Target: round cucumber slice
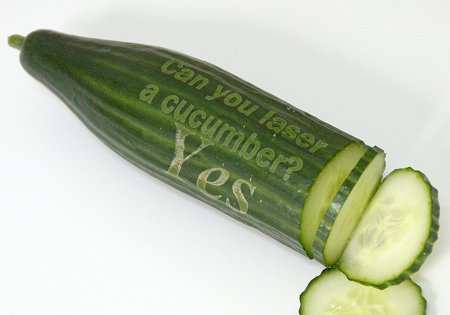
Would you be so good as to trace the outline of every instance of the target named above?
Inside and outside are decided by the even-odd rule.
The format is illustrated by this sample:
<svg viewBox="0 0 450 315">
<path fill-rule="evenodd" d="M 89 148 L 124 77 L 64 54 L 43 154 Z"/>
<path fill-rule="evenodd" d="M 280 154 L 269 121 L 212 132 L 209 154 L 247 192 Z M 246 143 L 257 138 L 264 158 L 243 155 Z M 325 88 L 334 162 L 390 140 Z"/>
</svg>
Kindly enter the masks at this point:
<svg viewBox="0 0 450 315">
<path fill-rule="evenodd" d="M 424 315 L 426 311 L 426 300 L 423 298 L 421 288 L 415 283 L 409 279 L 401 284 L 382 290 L 350 281 L 341 272 L 336 269 L 325 269 L 322 274 L 311 281 L 304 292 L 300 295 L 300 315 L 355 315 L 359 314 L 370 315 Z"/>
<path fill-rule="evenodd" d="M 348 242 L 350 236 L 357 224 L 368 202 L 373 195 L 381 180 L 385 166 L 385 154 L 380 148 L 369 148 L 351 172 L 339 190 L 325 214 L 317 231 L 315 240 L 313 245 L 314 253 L 314 258 L 318 261 L 327 266 L 332 266 L 337 263 L 344 249 Z"/>
<path fill-rule="evenodd" d="M 349 279 L 381 288 L 402 282 L 412 273 L 418 270 L 430 253 L 437 238 L 439 211 L 439 206 L 436 189 L 432 186 L 424 174 L 411 168 L 396 170 L 386 177 L 370 203 L 342 256 L 339 263 L 339 267 Z"/>
<path fill-rule="evenodd" d="M 309 192 L 304 208 L 301 213 L 300 222 L 300 241 L 309 258 L 313 258 L 313 244 L 317 230 L 325 213 L 339 189 L 357 163 L 367 150 L 369 148 L 361 143 L 351 143 L 337 154 L 324 168 L 318 176 Z"/>
</svg>

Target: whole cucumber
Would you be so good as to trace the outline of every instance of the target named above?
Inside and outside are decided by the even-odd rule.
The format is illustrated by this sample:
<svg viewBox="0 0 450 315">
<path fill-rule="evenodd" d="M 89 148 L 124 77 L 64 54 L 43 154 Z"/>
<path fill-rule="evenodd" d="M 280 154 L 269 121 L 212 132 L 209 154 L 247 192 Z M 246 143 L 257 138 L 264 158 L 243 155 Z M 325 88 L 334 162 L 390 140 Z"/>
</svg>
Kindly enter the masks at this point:
<svg viewBox="0 0 450 315">
<path fill-rule="evenodd" d="M 10 45 L 21 50 L 21 63 L 30 74 L 57 94 L 94 134 L 120 155 L 157 178 L 201 200 L 235 218 L 260 230 L 304 255 L 305 251 L 300 242 L 301 233 L 300 224 L 305 206 L 311 197 L 309 213 L 318 213 L 319 222 L 311 225 L 310 235 L 314 235 L 320 221 L 321 211 L 328 209 L 332 200 L 346 200 L 336 196 L 349 173 L 368 149 L 363 142 L 237 77 L 209 63 L 163 48 L 136 44 L 78 37 L 47 30 L 38 30 L 25 37 L 14 35 L 9 38 Z M 310 257 L 313 248 L 306 248 Z"/>
</svg>

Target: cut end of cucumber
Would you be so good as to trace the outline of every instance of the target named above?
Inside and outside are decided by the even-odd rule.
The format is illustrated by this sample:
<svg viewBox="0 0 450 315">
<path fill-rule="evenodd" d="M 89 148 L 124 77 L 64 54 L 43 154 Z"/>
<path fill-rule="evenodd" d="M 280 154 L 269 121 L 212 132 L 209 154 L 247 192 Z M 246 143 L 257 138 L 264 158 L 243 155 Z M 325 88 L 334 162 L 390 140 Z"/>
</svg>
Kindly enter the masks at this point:
<svg viewBox="0 0 450 315">
<path fill-rule="evenodd" d="M 437 192 L 423 174 L 410 168 L 396 170 L 387 176 L 371 201 L 365 213 L 350 240 L 339 262 L 339 267 L 349 279 L 381 288 L 402 282 L 412 273 L 418 270 L 432 250 L 433 245 L 437 238 L 439 207 L 437 196 Z"/>
<path fill-rule="evenodd" d="M 370 199 L 373 195 L 381 180 L 385 166 L 385 154 L 379 150 L 377 155 L 375 152 L 373 159 L 358 178 L 356 183 L 338 213 L 333 223 L 323 251 L 323 263 L 328 266 L 332 266 L 336 264 L 343 252 L 351 234 L 359 221 Z"/>
<path fill-rule="evenodd" d="M 424 315 L 426 311 L 426 302 L 422 295 L 421 288 L 411 280 L 404 281 L 402 284 L 382 290 L 372 287 L 367 286 L 348 280 L 341 272 L 336 269 L 325 269 L 322 274 L 311 281 L 304 292 L 300 295 L 300 315 L 355 315 L 359 314 L 370 315 Z"/>
<path fill-rule="evenodd" d="M 300 233 L 301 233 L 300 241 L 308 256 L 313 258 L 313 244 L 317 230 L 325 213 L 339 189 L 352 170 L 363 155 L 367 151 L 368 147 L 361 143 L 352 143 L 339 152 L 325 167 L 321 172 L 314 183 L 310 191 L 301 215 Z"/>
</svg>

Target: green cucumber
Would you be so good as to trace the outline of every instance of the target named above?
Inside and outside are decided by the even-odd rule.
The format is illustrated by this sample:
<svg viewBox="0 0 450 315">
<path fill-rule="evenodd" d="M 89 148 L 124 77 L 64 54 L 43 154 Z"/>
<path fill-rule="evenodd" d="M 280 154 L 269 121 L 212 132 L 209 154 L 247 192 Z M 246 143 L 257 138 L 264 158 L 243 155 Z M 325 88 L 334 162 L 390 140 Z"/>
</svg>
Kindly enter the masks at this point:
<svg viewBox="0 0 450 315">
<path fill-rule="evenodd" d="M 407 315 L 425 315 L 427 303 L 422 294 L 421 288 L 415 283 L 409 279 L 398 285 L 382 290 L 350 281 L 337 269 L 325 269 L 320 275 L 311 281 L 305 290 L 300 296 L 300 315 Z"/>
<path fill-rule="evenodd" d="M 400 283 L 418 270 L 432 250 L 433 245 L 437 239 L 439 212 L 439 206 L 437 192 L 424 174 L 411 168 L 397 169 L 387 176 L 370 202 L 367 209 L 340 259 L 339 267 L 346 275 L 350 279 L 381 288 Z"/>
<path fill-rule="evenodd" d="M 317 231 L 313 246 L 315 259 L 327 266 L 332 266 L 336 264 L 344 249 L 352 232 L 356 226 L 368 201 L 373 194 L 380 183 L 383 171 L 385 167 L 385 154 L 380 148 L 369 148 L 353 169 L 335 196 L 324 216 Z"/>
<path fill-rule="evenodd" d="M 300 253 L 306 254 L 300 242 L 300 223 L 305 205 L 308 213 L 316 209 L 326 209 L 350 171 L 368 148 L 363 142 L 229 73 L 211 64 L 164 48 L 73 36 L 46 30 L 38 30 L 25 37 L 14 35 L 9 38 L 10 45 L 21 50 L 21 63 L 30 74 L 59 96 L 92 132 L 116 152 L 150 174 L 241 221 L 258 229 Z"/>
</svg>

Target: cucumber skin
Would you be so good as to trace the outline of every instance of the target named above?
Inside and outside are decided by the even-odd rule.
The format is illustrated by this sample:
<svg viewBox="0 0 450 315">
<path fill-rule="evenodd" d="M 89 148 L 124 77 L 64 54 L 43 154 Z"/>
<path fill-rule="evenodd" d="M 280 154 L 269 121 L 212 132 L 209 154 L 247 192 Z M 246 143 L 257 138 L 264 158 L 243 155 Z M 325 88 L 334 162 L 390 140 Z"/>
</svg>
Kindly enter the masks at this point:
<svg viewBox="0 0 450 315">
<path fill-rule="evenodd" d="M 300 304 L 299 315 L 310 315 L 305 313 L 302 309 L 302 305 L 305 301 L 307 297 L 308 291 L 309 288 L 315 285 L 320 282 L 322 276 L 326 276 L 327 273 L 335 272 L 337 268 L 333 267 L 330 267 L 323 270 L 320 275 L 317 276 L 311 280 L 304 291 L 300 294 L 299 298 Z M 427 304 L 427 300 L 423 297 L 422 293 L 422 289 L 419 285 L 408 278 L 403 280 L 409 280 L 414 286 L 421 298 L 421 303 L 423 306 L 424 311 L 422 315 L 426 315 Z M 353 280 L 348 280 L 351 281 Z"/>
<path fill-rule="evenodd" d="M 341 209 L 363 172 L 372 161 L 379 153 L 383 152 L 380 148 L 375 147 L 369 149 L 351 172 L 343 184 L 334 198 L 330 206 L 325 213 L 320 225 L 317 231 L 313 246 L 314 255 L 314 259 L 326 266 L 331 267 L 325 260 L 324 253 L 327 240 L 331 232 L 334 223 Z"/>
<path fill-rule="evenodd" d="M 431 183 L 425 174 L 408 166 L 407 168 L 402 168 L 396 169 L 389 174 L 384 180 L 387 180 L 391 176 L 398 172 L 411 171 L 416 172 L 427 185 L 429 188 L 429 192 L 431 204 L 431 225 L 429 229 L 429 234 L 427 240 L 424 245 L 421 252 L 405 270 L 397 276 L 391 279 L 388 279 L 382 283 L 374 283 L 367 279 L 357 279 L 352 277 L 339 267 L 339 263 L 337 266 L 346 276 L 350 280 L 366 285 L 369 285 L 380 289 L 384 289 L 401 283 L 407 279 L 414 273 L 418 271 L 431 253 L 434 245 L 438 238 L 439 225 L 440 209 L 438 198 L 438 191 Z"/>
<path fill-rule="evenodd" d="M 256 228 L 304 255 L 303 249 L 299 243 L 300 233 L 299 229 L 301 212 L 310 188 L 321 169 L 341 150 L 351 143 L 361 141 L 292 106 L 276 97 L 213 65 L 163 48 L 73 36 L 46 30 L 39 30 L 27 35 L 21 51 L 21 63 L 30 74 L 59 96 L 93 133 L 116 152 L 140 168 L 166 183 L 203 201 L 240 221 Z M 254 131 L 258 133 L 258 140 L 262 147 L 270 147 L 286 156 L 296 155 L 303 159 L 304 167 L 287 181 L 247 161 L 223 146 L 216 144 L 204 149 L 200 154 L 184 163 L 178 177 L 170 176 L 167 171 L 174 157 L 176 125 L 173 117 L 162 114 L 154 105 L 149 106 L 139 98 L 139 93 L 150 83 L 157 84 L 165 94 L 176 94 L 203 110 L 236 127 L 245 126 L 246 138 Z M 210 79 L 211 85 L 218 84 L 237 92 L 244 98 L 259 106 L 267 112 L 273 109 L 294 123 L 324 140 L 329 145 L 319 152 L 313 154 L 280 137 L 274 137 L 273 132 L 263 127 L 252 117 L 246 117 L 216 101 L 205 102 L 200 92 L 189 86 L 176 81 L 173 77 L 161 73 L 160 66 L 168 59 L 180 60 L 185 66 Z M 196 186 L 198 174 L 206 169 L 223 166 L 229 173 L 227 188 L 218 190 L 209 185 L 210 194 L 224 196 L 220 199 L 212 199 L 200 192 Z M 229 186 L 238 179 L 249 181 L 257 187 L 248 202 L 249 206 L 246 215 L 229 207 L 223 199 L 236 200 Z M 198 146 L 201 133 L 194 129 L 197 144 L 186 143 L 186 151 L 194 151 Z M 214 92 L 212 87 L 209 96 Z"/>
</svg>

